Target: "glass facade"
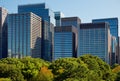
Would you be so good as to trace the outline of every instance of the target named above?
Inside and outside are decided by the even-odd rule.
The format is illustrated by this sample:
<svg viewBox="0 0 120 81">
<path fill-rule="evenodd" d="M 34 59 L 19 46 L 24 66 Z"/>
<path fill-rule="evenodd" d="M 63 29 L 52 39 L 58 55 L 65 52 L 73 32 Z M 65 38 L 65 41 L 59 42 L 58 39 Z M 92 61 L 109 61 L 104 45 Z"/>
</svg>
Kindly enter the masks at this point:
<svg viewBox="0 0 120 81">
<path fill-rule="evenodd" d="M 96 24 L 92 23 L 87 23 L 89 24 L 81 24 L 80 27 L 79 39 L 79 43 L 78 50 L 79 50 L 78 52 L 79 56 L 86 54 L 91 54 L 99 57 L 105 61 L 105 62 L 109 63 L 110 46 L 109 43 L 110 45 L 109 41 L 110 43 L 110 37 L 109 26 L 105 23 L 94 23 Z"/>
<path fill-rule="evenodd" d="M 55 30 L 54 37 L 55 35 L 54 40 L 54 60 L 58 59 L 58 58 L 73 57 L 77 57 L 76 52 L 76 32 L 77 34 L 76 30 L 77 31 L 75 27 L 73 27 L 75 29 L 72 29 L 72 26 L 71 27 L 67 26 L 69 27 L 65 26 L 67 27 L 55 27 Z"/>
<path fill-rule="evenodd" d="M 6 23 L 7 19 L 7 16 L 8 12 L 5 8 L 1 7 L 0 8 L 0 58 L 6 58 L 7 56 L 7 21 Z"/>
<path fill-rule="evenodd" d="M 42 50 L 42 58 L 49 61 L 52 61 L 53 46 L 54 42 L 53 44 L 54 40 L 53 41 L 54 36 L 54 27 L 55 23 L 54 12 L 50 9 L 49 9 L 45 3 L 40 3 L 42 4 L 35 4 L 23 5 L 19 5 L 18 8 L 18 13 L 27 12 L 32 12 L 41 17 L 42 19 L 42 32 L 43 30 L 42 35 L 42 48 L 45 48 L 43 49 Z"/>
<path fill-rule="evenodd" d="M 62 18 L 61 21 L 62 26 L 72 26 L 70 25 L 77 27 L 78 29 L 81 22 L 81 20 L 77 17 L 64 17 L 66 18 Z"/>
<path fill-rule="evenodd" d="M 61 18 L 65 16 L 64 15 L 62 12 L 54 12 L 55 14 L 55 18 L 56 26 L 61 26 Z"/>
<path fill-rule="evenodd" d="M 116 52 L 117 45 L 117 41 L 115 36 L 112 36 L 111 39 L 111 56 L 110 61 L 111 59 L 111 65 L 115 64 L 117 60 L 117 55 L 116 54 L 117 50 Z"/>
<path fill-rule="evenodd" d="M 41 41 L 41 21 L 40 17 L 39 17 L 36 15 L 32 13 L 23 13 L 19 14 L 9 14 L 8 17 L 7 21 L 8 23 L 8 57 L 12 57 L 19 58 L 26 56 L 30 56 L 35 57 L 39 56 L 40 58 L 41 54 L 41 47 L 40 49 Z M 40 42 L 37 41 L 39 40 Z"/>
<path fill-rule="evenodd" d="M 105 18 L 105 19 L 94 19 L 92 20 L 93 23 L 97 23 L 97 22 L 106 22 L 109 23 L 110 26 L 110 33 L 111 35 L 116 37 L 116 40 L 117 40 L 117 48 L 114 48 L 114 49 L 116 49 L 116 54 L 115 55 L 117 55 L 117 64 L 119 62 L 118 60 L 120 60 L 120 55 L 119 55 L 119 39 L 118 38 L 119 37 L 119 30 L 120 30 L 120 28 L 118 28 L 118 18 Z M 112 52 L 112 53 L 115 53 L 115 52 Z M 113 48 L 112 48 L 113 49 Z"/>
<path fill-rule="evenodd" d="M 18 8 L 18 13 L 29 12 L 30 12 L 34 13 L 42 18 L 42 20 L 45 20 L 55 25 L 54 13 L 53 12 L 51 9 L 49 9 L 45 3 L 40 3 L 42 4 L 37 4 L 23 5 L 19 5 Z"/>
<path fill-rule="evenodd" d="M 80 30 L 79 28 L 81 21 L 79 17 L 66 17 L 61 19 L 61 24 L 63 27 L 66 26 L 73 26 L 77 28 L 78 32 L 76 32 L 77 34 L 77 38 L 76 36 L 77 40 L 76 42 L 77 52 L 79 49 L 78 50 L 79 40 L 78 42 L 79 35 L 78 37 Z M 77 53 L 77 58 L 79 56 Z"/>
<path fill-rule="evenodd" d="M 118 18 L 107 18 L 105 19 L 93 19 L 92 22 L 94 23 L 101 22 L 105 22 L 109 23 L 110 27 L 110 31 L 111 35 L 116 37 L 116 38 L 118 42 L 118 29 L 119 31 L 118 26 Z"/>
<path fill-rule="evenodd" d="M 60 33 L 55 33 L 55 39 L 54 37 L 55 41 L 54 46 L 55 44 L 54 48 L 55 52 L 54 50 L 54 56 L 55 60 L 59 58 L 68 57 L 73 57 L 73 51 L 72 44 L 73 46 L 72 39 L 73 35 L 72 37 L 73 33 L 71 32 L 62 32 Z"/>
</svg>

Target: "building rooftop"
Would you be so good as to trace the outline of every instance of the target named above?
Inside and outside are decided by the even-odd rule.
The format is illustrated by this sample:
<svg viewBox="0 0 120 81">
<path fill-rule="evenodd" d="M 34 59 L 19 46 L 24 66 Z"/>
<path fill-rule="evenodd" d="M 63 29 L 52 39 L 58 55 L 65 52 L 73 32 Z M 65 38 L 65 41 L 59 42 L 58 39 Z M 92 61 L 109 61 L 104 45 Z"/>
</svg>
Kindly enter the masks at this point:
<svg viewBox="0 0 120 81">
<path fill-rule="evenodd" d="M 80 24 L 80 29 L 84 29 L 95 28 L 106 28 L 104 27 L 110 28 L 109 25 L 109 23 L 105 22 L 101 22 L 97 23 L 84 23 Z"/>
</svg>

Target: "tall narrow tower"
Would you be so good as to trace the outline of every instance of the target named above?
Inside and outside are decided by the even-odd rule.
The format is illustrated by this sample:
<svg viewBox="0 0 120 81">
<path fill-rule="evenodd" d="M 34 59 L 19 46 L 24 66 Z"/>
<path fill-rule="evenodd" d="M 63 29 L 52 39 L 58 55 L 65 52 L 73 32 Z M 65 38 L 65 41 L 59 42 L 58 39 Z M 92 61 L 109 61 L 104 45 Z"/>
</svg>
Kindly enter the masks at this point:
<svg viewBox="0 0 120 81">
<path fill-rule="evenodd" d="M 7 25 L 6 20 L 8 12 L 5 8 L 1 7 L 0 8 L 0 58 L 4 58 L 7 57 Z"/>
</svg>

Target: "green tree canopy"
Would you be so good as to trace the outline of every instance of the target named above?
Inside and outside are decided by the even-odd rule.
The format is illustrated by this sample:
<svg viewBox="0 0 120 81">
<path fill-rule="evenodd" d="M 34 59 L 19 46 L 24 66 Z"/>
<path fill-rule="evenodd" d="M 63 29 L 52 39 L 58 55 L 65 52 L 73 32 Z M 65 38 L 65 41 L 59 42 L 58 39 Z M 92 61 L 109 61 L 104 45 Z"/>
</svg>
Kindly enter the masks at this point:
<svg viewBox="0 0 120 81">
<path fill-rule="evenodd" d="M 3 78 L 11 78 L 12 81 L 24 81 L 24 77 L 21 72 L 21 70 L 14 65 L 10 64 L 0 64 L 0 77 Z"/>
<path fill-rule="evenodd" d="M 71 80 L 72 81 L 74 78 L 77 81 L 77 80 L 80 81 L 99 81 L 103 80 L 108 81 L 114 81 L 115 78 L 109 65 L 103 61 L 99 58 L 95 56 L 89 55 L 86 55 L 82 56 L 78 58 L 62 58 L 55 61 L 49 66 L 50 70 L 51 68 L 54 75 L 55 75 L 55 79 L 53 80 L 58 81 L 67 81 Z"/>
</svg>

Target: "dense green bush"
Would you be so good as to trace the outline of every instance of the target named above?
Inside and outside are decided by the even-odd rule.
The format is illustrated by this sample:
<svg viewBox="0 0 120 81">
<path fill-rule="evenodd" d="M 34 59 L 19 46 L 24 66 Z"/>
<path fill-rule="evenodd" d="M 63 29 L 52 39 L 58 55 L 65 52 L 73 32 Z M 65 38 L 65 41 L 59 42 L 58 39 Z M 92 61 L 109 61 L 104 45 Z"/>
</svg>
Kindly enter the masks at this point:
<svg viewBox="0 0 120 81">
<path fill-rule="evenodd" d="M 11 79 L 7 78 L 0 78 L 0 81 L 11 81 Z"/>
<path fill-rule="evenodd" d="M 62 58 L 55 61 L 49 66 L 50 70 L 51 68 L 54 75 L 55 75 L 54 80 L 57 81 L 72 81 L 74 79 L 76 81 L 101 81 L 101 80 L 105 81 L 103 80 L 108 81 L 114 81 L 115 79 L 115 75 L 112 71 L 109 65 L 101 60 L 101 59 L 95 56 L 87 55 L 83 55 L 85 56 L 82 56 L 78 58 Z"/>
<path fill-rule="evenodd" d="M 120 74 L 120 70 L 118 65 L 113 67 L 115 67 L 112 71 L 110 67 L 110 66 L 99 58 L 95 56 L 87 55 L 85 55 L 78 58 L 61 58 L 57 60 L 52 62 L 52 63 L 44 61 L 44 60 L 37 58 L 26 57 L 21 59 L 9 58 L 1 59 L 0 62 L 0 81 L 115 81 L 119 81 Z M 116 80 L 115 79 L 116 77 Z"/>
<path fill-rule="evenodd" d="M 33 78 L 38 75 L 39 71 L 42 66 L 47 66 L 48 68 L 49 64 L 49 63 L 44 61 L 44 60 L 37 58 L 26 57 L 21 59 L 9 58 L 1 59 L 0 62 L 0 77 L 3 78 L 11 78 L 12 80 L 13 81 L 23 81 L 27 80 L 28 81 L 32 78 Z"/>
</svg>

